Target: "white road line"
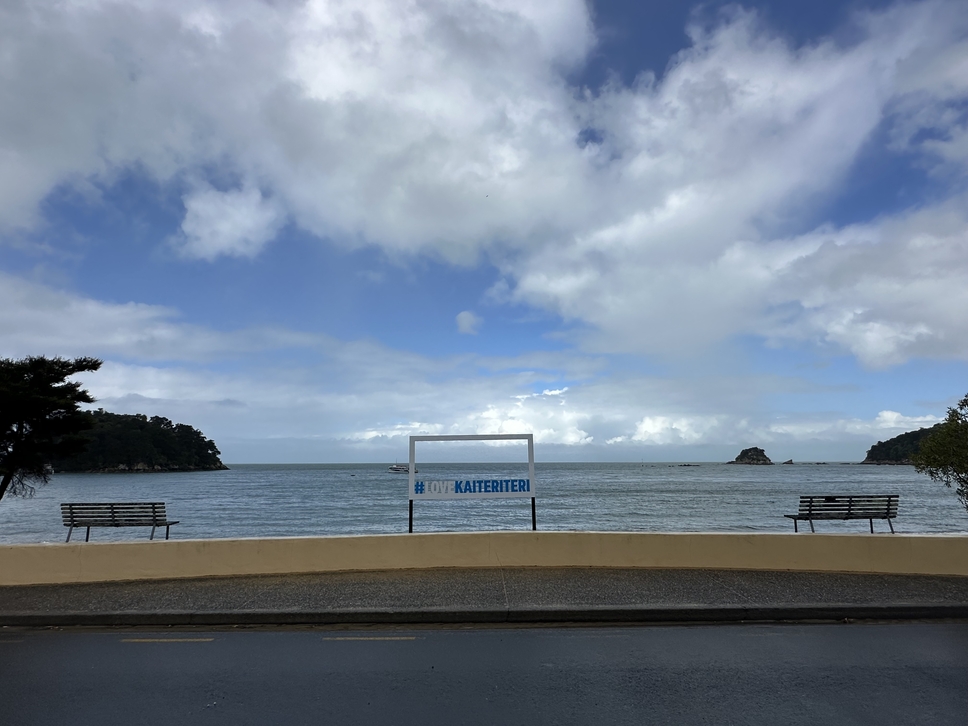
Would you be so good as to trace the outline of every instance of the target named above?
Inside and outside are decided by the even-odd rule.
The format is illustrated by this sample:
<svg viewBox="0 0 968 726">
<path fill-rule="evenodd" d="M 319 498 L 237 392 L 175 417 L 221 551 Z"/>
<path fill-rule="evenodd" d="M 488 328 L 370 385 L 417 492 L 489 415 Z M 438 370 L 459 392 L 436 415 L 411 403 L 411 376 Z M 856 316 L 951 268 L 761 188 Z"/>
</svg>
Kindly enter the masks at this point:
<svg viewBox="0 0 968 726">
<path fill-rule="evenodd" d="M 129 638 L 127 639 L 122 639 L 121 642 L 126 643 L 177 643 L 200 642 L 210 642 L 214 641 L 214 638 Z"/>
</svg>

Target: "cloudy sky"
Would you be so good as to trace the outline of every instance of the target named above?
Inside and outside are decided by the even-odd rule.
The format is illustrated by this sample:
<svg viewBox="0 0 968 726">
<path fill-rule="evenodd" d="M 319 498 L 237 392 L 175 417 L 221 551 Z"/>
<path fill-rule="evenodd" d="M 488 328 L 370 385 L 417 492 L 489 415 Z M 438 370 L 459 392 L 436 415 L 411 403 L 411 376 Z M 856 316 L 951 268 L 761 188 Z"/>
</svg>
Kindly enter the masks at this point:
<svg viewBox="0 0 968 726">
<path fill-rule="evenodd" d="M 968 389 L 968 10 L 963 0 L 913 2 L 781 0 L 738 4 L 559 0 L 2 0 L 0 15 L 0 357 L 95 355 L 105 366 L 82 381 L 108 411 L 161 415 L 196 426 L 217 441 L 227 462 L 404 461 L 407 434 L 533 432 L 543 460 L 726 460 L 746 446 L 760 445 L 776 460 L 859 460 L 871 443 L 937 421 Z"/>
</svg>

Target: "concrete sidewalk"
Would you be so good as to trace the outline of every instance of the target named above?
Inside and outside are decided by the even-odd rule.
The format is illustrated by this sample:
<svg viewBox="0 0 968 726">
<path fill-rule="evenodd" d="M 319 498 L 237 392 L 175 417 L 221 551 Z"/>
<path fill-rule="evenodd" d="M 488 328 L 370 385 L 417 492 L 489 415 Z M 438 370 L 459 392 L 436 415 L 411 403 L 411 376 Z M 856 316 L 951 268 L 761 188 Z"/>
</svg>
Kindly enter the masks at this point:
<svg viewBox="0 0 968 726">
<path fill-rule="evenodd" d="M 60 585 L 0 586 L 0 626 L 150 625 L 274 625 L 432 623 L 675 622 L 968 618 L 968 577 L 953 577 L 719 570 L 575 568 L 488 568 L 376 571 Z"/>
</svg>

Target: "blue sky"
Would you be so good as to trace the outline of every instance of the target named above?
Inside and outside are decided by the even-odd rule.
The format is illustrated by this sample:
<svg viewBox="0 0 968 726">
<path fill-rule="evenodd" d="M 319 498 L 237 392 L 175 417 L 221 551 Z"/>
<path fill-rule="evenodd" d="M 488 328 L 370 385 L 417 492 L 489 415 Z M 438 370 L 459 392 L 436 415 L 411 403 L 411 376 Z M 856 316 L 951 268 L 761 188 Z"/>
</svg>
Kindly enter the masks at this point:
<svg viewBox="0 0 968 726">
<path fill-rule="evenodd" d="M 0 355 L 97 355 L 106 363 L 82 381 L 108 410 L 166 416 L 196 426 L 216 440 L 228 462 L 384 461 L 405 458 L 410 433 L 533 433 L 544 460 L 724 460 L 755 444 L 776 460 L 859 460 L 874 442 L 937 421 L 968 389 L 968 9 L 964 2 L 522 2 L 315 1 L 294 3 L 100 0 L 6 4 L 0 15 Z"/>
</svg>

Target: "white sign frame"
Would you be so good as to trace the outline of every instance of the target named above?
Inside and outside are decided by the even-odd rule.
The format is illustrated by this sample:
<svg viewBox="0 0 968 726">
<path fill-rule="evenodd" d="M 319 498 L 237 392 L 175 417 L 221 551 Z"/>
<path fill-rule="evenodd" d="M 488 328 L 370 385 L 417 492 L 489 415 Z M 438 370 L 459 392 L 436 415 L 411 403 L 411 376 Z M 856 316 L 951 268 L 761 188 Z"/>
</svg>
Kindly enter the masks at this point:
<svg viewBox="0 0 968 726">
<path fill-rule="evenodd" d="M 408 483 L 409 505 L 409 532 L 413 532 L 413 507 L 414 499 L 427 499 L 508 498 L 531 497 L 532 529 L 536 531 L 534 456 L 533 434 L 477 434 L 475 435 L 413 435 L 409 437 L 409 460 Z M 486 480 L 450 480 L 425 482 L 434 487 L 419 493 L 415 491 L 416 478 L 415 453 L 415 444 L 419 441 L 501 441 L 526 440 L 528 449 L 528 479 Z M 458 491 L 458 487 L 466 487 L 465 491 Z"/>
</svg>

